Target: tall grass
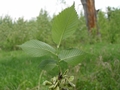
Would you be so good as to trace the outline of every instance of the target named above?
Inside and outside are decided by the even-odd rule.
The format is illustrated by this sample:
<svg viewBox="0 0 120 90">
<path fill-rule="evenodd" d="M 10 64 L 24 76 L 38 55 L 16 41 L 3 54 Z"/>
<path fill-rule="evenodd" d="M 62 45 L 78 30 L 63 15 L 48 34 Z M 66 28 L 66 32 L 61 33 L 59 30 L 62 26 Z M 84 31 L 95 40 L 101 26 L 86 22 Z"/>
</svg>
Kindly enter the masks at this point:
<svg viewBox="0 0 120 90">
<path fill-rule="evenodd" d="M 84 56 L 81 59 L 80 57 L 81 62 L 80 65 L 75 67 L 76 68 L 71 68 L 71 72 L 73 75 L 73 71 L 76 79 L 75 80 L 76 86 L 77 84 L 76 90 L 119 90 L 120 86 L 120 55 L 119 57 L 120 49 L 119 44 L 96 44 L 92 45 L 89 45 L 79 46 L 80 49 L 89 53 L 91 54 L 82 55 Z M 1 51 L 0 58 L 0 90 L 36 90 L 37 86 L 43 82 L 46 78 L 49 78 L 49 76 L 46 76 L 46 74 L 43 75 L 40 81 L 39 80 L 39 76 L 40 78 L 41 71 L 39 67 L 40 61 L 43 59 L 41 58 L 32 58 L 28 56 L 24 53 L 22 51 L 18 51 L 6 52 Z M 41 89 L 44 90 L 48 90 L 46 89 Z"/>
<path fill-rule="evenodd" d="M 120 86 L 120 58 L 119 54 L 120 50 L 119 44 L 105 44 L 101 43 L 103 44 L 87 45 L 80 48 L 89 52 L 93 53 L 94 57 L 89 57 L 89 59 L 86 59 L 88 60 L 82 62 L 80 67 L 79 67 L 80 69 L 78 78 L 79 78 L 77 82 L 77 90 L 119 90 Z"/>
<path fill-rule="evenodd" d="M 1 52 L 2 54 L 0 58 L 0 90 L 26 90 L 27 88 L 31 88 L 37 86 L 38 86 L 39 78 L 41 71 L 39 67 L 40 61 L 43 59 L 37 58 L 31 58 L 24 54 L 23 52 L 19 51 L 17 51 L 12 52 Z"/>
</svg>

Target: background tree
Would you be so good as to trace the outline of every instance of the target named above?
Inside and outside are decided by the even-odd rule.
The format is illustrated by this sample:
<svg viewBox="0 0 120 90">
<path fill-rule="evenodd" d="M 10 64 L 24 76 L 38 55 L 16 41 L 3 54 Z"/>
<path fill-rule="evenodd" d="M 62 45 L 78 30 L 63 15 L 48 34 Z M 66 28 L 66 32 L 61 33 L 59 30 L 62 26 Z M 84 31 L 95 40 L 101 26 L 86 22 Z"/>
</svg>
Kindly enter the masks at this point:
<svg viewBox="0 0 120 90">
<path fill-rule="evenodd" d="M 96 11 L 95 6 L 95 0 L 81 0 L 84 10 L 86 20 L 86 24 L 88 28 L 88 30 L 91 34 L 93 28 L 96 28 L 97 32 L 98 35 L 97 21 Z"/>
<path fill-rule="evenodd" d="M 48 15 L 47 11 L 42 9 L 41 10 L 39 14 L 39 16 L 37 16 L 36 24 L 37 26 L 37 39 L 40 40 L 47 42 L 50 42 L 51 40 L 51 31 L 50 33 L 51 29 L 51 19 Z"/>
</svg>

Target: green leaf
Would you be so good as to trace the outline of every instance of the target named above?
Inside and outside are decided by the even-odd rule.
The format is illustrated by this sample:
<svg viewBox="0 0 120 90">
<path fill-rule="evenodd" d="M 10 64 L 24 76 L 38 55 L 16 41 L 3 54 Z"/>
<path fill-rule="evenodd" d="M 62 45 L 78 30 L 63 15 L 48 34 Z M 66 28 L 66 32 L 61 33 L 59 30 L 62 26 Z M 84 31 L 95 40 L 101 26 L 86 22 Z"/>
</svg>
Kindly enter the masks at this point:
<svg viewBox="0 0 120 90">
<path fill-rule="evenodd" d="M 62 71 L 63 72 L 67 71 L 65 70 L 68 69 L 68 65 L 67 62 L 63 61 L 60 61 L 59 64 L 60 67 Z"/>
<path fill-rule="evenodd" d="M 53 40 L 58 46 L 59 47 L 61 43 L 62 40 L 65 39 L 70 36 L 74 33 L 78 25 L 78 18 L 76 10 L 75 12 L 74 3 L 72 6 L 67 8 L 64 10 L 58 15 L 54 18 L 52 26 L 52 36 Z"/>
<path fill-rule="evenodd" d="M 40 64 L 40 67 L 42 70 L 49 71 L 51 70 L 57 65 L 55 60 L 42 60 Z"/>
<path fill-rule="evenodd" d="M 39 57 L 47 55 L 54 55 L 55 57 L 56 53 L 56 50 L 54 48 L 47 44 L 43 42 L 36 40 L 31 40 L 26 42 L 23 44 L 18 46 L 20 47 L 27 53 L 32 56 L 37 57 Z"/>
<path fill-rule="evenodd" d="M 50 74 L 49 75 L 53 77 L 58 75 L 60 71 L 59 68 L 59 66 L 55 66 L 53 69 L 46 73 Z"/>
<path fill-rule="evenodd" d="M 82 58 L 80 58 L 83 53 L 83 52 L 78 49 L 72 49 L 70 50 L 62 50 L 58 56 L 60 59 L 65 61 L 69 64 L 72 65 L 76 65 L 80 63 L 81 59 Z"/>
</svg>

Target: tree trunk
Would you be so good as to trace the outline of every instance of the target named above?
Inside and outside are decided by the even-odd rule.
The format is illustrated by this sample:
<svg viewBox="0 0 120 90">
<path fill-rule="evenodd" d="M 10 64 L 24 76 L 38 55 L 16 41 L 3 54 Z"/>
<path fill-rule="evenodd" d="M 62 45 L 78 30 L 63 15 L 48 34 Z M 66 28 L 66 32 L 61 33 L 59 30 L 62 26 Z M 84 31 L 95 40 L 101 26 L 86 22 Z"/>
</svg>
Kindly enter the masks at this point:
<svg viewBox="0 0 120 90">
<path fill-rule="evenodd" d="M 97 34 L 99 34 L 98 30 L 97 21 L 97 14 L 96 16 L 97 13 L 95 7 L 95 1 L 93 0 L 81 0 L 84 10 L 85 17 L 86 19 L 86 23 L 89 33 L 93 32 L 92 31 L 92 28 L 95 28 L 97 30 Z"/>
</svg>

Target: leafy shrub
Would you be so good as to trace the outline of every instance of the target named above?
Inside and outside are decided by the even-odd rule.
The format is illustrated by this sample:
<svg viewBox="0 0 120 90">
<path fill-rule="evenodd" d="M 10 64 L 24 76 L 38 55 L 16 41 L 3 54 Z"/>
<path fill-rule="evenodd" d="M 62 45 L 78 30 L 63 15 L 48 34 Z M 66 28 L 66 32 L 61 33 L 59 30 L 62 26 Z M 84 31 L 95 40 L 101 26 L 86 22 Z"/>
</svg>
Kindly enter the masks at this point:
<svg viewBox="0 0 120 90">
<path fill-rule="evenodd" d="M 64 50 L 60 49 L 62 40 L 64 40 L 72 35 L 75 31 L 78 25 L 78 17 L 76 12 L 74 8 L 74 3 L 72 6 L 67 8 L 60 13 L 59 15 L 55 16 L 52 25 L 52 38 L 55 44 L 57 45 L 56 48 L 54 48 L 48 44 L 45 43 L 41 41 L 36 40 L 32 40 L 28 41 L 21 45 L 20 46 L 22 49 L 32 56 L 37 57 L 47 56 L 51 57 L 46 60 L 42 60 L 40 65 L 41 69 L 46 70 L 44 71 L 49 71 L 54 70 L 54 72 L 57 76 L 52 78 L 50 81 L 46 81 L 45 80 L 44 85 L 49 85 L 49 89 L 52 90 L 72 89 L 76 86 L 71 82 L 74 80 L 74 76 L 67 75 L 68 70 L 65 70 L 68 68 L 66 64 L 74 66 L 80 63 L 80 60 L 79 60 L 83 52 L 82 53 L 79 49 L 75 48 Z M 58 71 L 56 72 L 55 71 L 56 69 Z"/>
<path fill-rule="evenodd" d="M 19 49 L 16 46 L 25 42 L 26 41 L 30 40 L 31 39 L 36 39 L 48 42 L 52 41 L 50 40 L 51 36 L 50 38 L 51 22 L 50 17 L 48 17 L 47 12 L 42 10 L 41 11 L 39 15 L 36 19 L 32 19 L 28 21 L 23 18 L 19 18 L 18 20 L 13 21 L 11 17 L 7 15 L 5 17 L 1 17 L 0 20 L 0 40 L 1 40 L 0 44 L 0 48 L 4 49 L 5 50 L 14 50 Z"/>
<path fill-rule="evenodd" d="M 114 43 L 119 43 L 119 39 L 120 39 L 119 37 L 120 33 L 119 29 L 120 27 L 119 23 L 120 19 L 119 17 L 120 13 L 120 9 L 111 8 L 109 12 L 110 12 L 110 16 L 109 17 L 107 16 L 102 12 L 99 13 L 98 17 L 99 21 L 98 19 L 101 34 L 101 37 L 103 42 Z"/>
</svg>

